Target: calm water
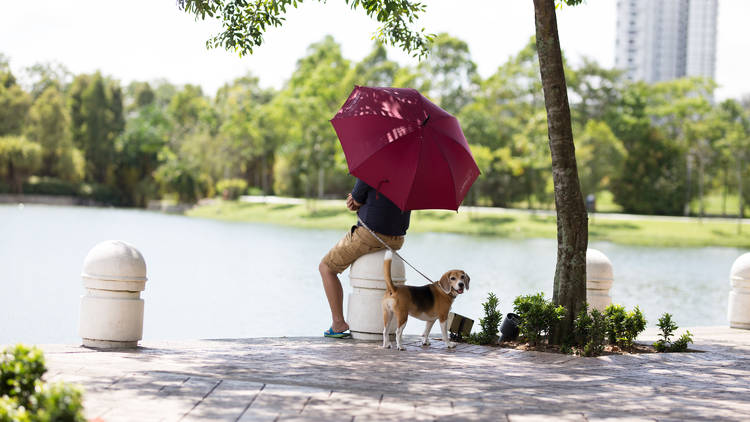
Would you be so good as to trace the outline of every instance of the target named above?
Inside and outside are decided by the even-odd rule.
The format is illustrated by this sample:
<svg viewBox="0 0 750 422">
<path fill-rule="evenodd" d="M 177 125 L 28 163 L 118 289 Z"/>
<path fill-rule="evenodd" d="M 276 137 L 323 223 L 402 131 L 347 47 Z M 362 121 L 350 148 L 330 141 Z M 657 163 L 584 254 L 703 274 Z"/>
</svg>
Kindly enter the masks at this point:
<svg viewBox="0 0 750 422">
<path fill-rule="evenodd" d="M 145 302 L 144 340 L 277 336 L 317 336 L 330 325 L 330 317 L 317 270 L 319 260 L 346 230 L 309 230 L 248 223 L 221 222 L 145 211 L 75 207 L 19 206 L 0 205 L 0 343 L 74 343 L 80 341 L 77 332 L 80 297 L 84 293 L 80 278 L 83 260 L 92 247 L 105 239 L 121 239 L 138 247 L 147 262 L 149 280 L 142 296 Z M 725 324 L 729 285 L 728 276 L 733 260 L 746 251 L 732 248 L 667 248 L 635 247 L 596 242 L 589 245 L 604 252 L 614 264 L 615 280 L 611 293 L 615 302 L 630 308 L 639 304 L 652 326 L 663 311 L 671 312 L 680 326 Z M 444 234 L 409 234 L 402 254 L 434 279 L 450 268 L 463 268 L 472 276 L 472 288 L 454 303 L 454 311 L 476 319 L 481 318 L 481 304 L 491 290 L 499 296 L 501 311 L 510 313 L 514 296 L 542 291 L 550 296 L 556 256 L 555 240 L 512 240 Z M 424 327 L 420 321 L 410 320 L 405 332 L 418 335 Z M 408 284 L 424 284 L 420 276 L 407 267 Z M 350 291 L 347 270 L 341 277 L 347 296 Z"/>
</svg>

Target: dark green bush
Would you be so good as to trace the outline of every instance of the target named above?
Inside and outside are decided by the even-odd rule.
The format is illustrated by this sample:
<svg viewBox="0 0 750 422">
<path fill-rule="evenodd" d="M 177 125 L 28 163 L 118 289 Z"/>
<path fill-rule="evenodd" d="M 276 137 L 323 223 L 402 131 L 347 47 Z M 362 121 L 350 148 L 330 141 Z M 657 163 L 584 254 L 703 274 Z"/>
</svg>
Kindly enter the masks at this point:
<svg viewBox="0 0 750 422">
<path fill-rule="evenodd" d="M 539 293 L 534 295 L 519 296 L 514 301 L 514 309 L 520 320 L 519 330 L 524 339 L 533 345 L 537 345 L 543 335 L 548 335 L 552 326 L 565 316 L 565 308 L 562 306 L 556 306 L 545 299 L 543 293 Z"/>
<path fill-rule="evenodd" d="M 604 343 L 607 332 L 607 322 L 605 316 L 599 310 L 595 309 L 588 311 L 588 304 L 585 304 L 583 309 L 579 313 L 574 321 L 574 337 L 576 345 L 580 350 L 581 355 L 586 356 L 598 356 L 604 351 Z"/>
<path fill-rule="evenodd" d="M 60 383 L 51 385 L 45 384 L 41 379 L 46 370 L 43 354 L 39 349 L 19 345 L 4 350 L 0 362 L 0 422 L 86 422 L 83 415 L 82 392 L 76 387 Z"/>
<path fill-rule="evenodd" d="M 118 190 L 110 186 L 99 184 L 84 184 L 80 186 L 78 195 L 85 199 L 89 199 L 100 204 L 116 206 L 122 205 L 123 201 L 123 194 Z"/>
<path fill-rule="evenodd" d="M 669 350 L 671 352 L 683 352 L 687 351 L 689 343 L 693 342 L 692 334 L 687 330 L 680 338 L 673 342 Z"/>
<path fill-rule="evenodd" d="M 632 347 L 636 338 L 646 327 L 647 322 L 644 316 L 638 306 L 636 306 L 633 311 L 629 312 L 625 320 L 625 342 L 622 344 L 627 347 Z"/>
<path fill-rule="evenodd" d="M 636 338 L 646 327 L 646 320 L 638 306 L 635 307 L 633 311 L 627 313 L 624 307 L 620 305 L 612 304 L 606 308 L 604 314 L 607 321 L 607 337 L 610 343 L 622 347 L 632 347 Z"/>
<path fill-rule="evenodd" d="M 606 308 L 604 313 L 607 323 L 607 338 L 609 343 L 615 345 L 625 340 L 625 320 L 627 316 L 625 309 L 622 305 L 611 304 Z"/>
<path fill-rule="evenodd" d="M 481 332 L 471 334 L 468 340 L 470 343 L 477 344 L 489 344 L 496 341 L 500 323 L 502 318 L 502 314 L 498 310 L 499 301 L 495 294 L 490 291 L 487 301 L 482 304 L 485 317 L 479 320 L 482 330 Z"/>
<path fill-rule="evenodd" d="M 628 142 L 624 139 L 628 152 L 624 165 L 624 170 L 612 180 L 611 184 L 615 202 L 623 207 L 624 212 L 639 214 L 651 214 L 680 215 L 686 196 L 686 187 L 685 154 L 677 144 L 666 138 L 659 130 L 653 129 L 645 133 L 643 139 L 633 142 Z"/>
<path fill-rule="evenodd" d="M 672 320 L 672 316 L 668 313 L 664 313 L 659 319 L 658 326 L 660 330 L 659 338 L 653 345 L 657 352 L 683 352 L 687 350 L 689 343 L 693 343 L 692 334 L 688 331 L 677 340 L 671 343 L 671 338 L 678 327 L 676 323 Z"/>
<path fill-rule="evenodd" d="M 47 177 L 41 177 L 31 176 L 23 185 L 23 190 L 24 194 L 52 195 L 57 196 L 77 196 L 79 187 L 78 185 L 70 182 L 55 178 Z"/>
</svg>

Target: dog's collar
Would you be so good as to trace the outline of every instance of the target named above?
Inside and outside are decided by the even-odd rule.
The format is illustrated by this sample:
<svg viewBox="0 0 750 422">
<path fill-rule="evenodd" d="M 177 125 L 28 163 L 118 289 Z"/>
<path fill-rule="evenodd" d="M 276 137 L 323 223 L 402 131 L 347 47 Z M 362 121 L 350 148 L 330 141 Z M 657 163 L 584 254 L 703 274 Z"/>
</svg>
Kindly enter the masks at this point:
<svg viewBox="0 0 750 422">
<path fill-rule="evenodd" d="M 437 286 L 439 290 L 443 292 L 445 294 L 454 298 L 458 295 L 454 295 L 453 292 L 454 290 L 452 286 L 450 288 L 447 292 L 443 287 L 439 282 L 440 281 L 432 281 L 433 284 Z"/>
</svg>

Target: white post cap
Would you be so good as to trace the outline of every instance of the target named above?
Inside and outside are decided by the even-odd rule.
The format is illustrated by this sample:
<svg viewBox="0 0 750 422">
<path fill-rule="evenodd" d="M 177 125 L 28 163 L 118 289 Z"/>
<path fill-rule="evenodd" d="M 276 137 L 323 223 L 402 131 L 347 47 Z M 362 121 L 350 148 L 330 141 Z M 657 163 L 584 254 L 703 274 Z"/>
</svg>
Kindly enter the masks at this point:
<svg viewBox="0 0 750 422">
<path fill-rule="evenodd" d="M 108 240 L 98 244 L 90 250 L 84 261 L 82 275 L 83 285 L 87 288 L 120 291 L 143 291 L 147 280 L 145 260 L 139 251 L 133 246 L 123 241 L 117 240 Z"/>
</svg>

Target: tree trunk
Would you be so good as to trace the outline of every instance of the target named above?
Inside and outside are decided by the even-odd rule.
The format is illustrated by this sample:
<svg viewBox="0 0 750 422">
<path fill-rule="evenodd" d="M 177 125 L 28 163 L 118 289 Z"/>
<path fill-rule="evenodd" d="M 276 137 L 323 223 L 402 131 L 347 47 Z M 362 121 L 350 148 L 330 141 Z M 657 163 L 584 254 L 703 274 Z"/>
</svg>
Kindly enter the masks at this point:
<svg viewBox="0 0 750 422">
<path fill-rule="evenodd" d="M 699 220 L 702 222 L 704 215 L 705 208 L 704 207 L 704 199 L 703 195 L 704 183 L 704 160 L 702 154 L 703 153 L 699 153 L 698 158 L 698 173 L 699 193 L 698 191 L 699 199 Z"/>
<path fill-rule="evenodd" d="M 11 157 L 8 162 L 7 170 L 9 181 L 10 179 L 11 189 L 12 193 L 19 194 L 23 193 L 22 189 L 22 185 L 21 178 L 16 170 Z"/>
<path fill-rule="evenodd" d="M 268 187 L 267 166 L 267 155 L 265 152 L 262 156 L 262 161 L 261 168 L 262 166 L 261 187 L 262 191 L 264 195 L 267 195 L 269 191 Z"/>
<path fill-rule="evenodd" d="M 737 170 L 738 192 L 738 207 L 739 205 L 738 214 L 738 225 L 737 230 L 738 234 L 741 234 L 744 214 L 743 194 L 742 175 L 742 167 L 745 161 L 738 157 L 737 162 Z"/>
<path fill-rule="evenodd" d="M 322 198 L 324 194 L 325 173 L 323 168 L 319 168 L 318 171 L 318 192 L 317 196 L 318 198 Z"/>
<path fill-rule="evenodd" d="M 548 123 L 549 143 L 551 154 L 555 202 L 557 214 L 557 228 L 558 250 L 554 282 L 553 301 L 567 309 L 566 315 L 553 334 L 552 341 L 558 344 L 567 340 L 571 334 L 574 316 L 583 306 L 586 299 L 586 254 L 588 238 L 587 215 L 580 187 L 575 156 L 570 111 L 557 27 L 554 0 L 534 0 L 535 13 L 536 41 Z"/>
<path fill-rule="evenodd" d="M 726 211 L 726 205 L 728 190 L 728 169 L 726 165 L 725 165 L 723 169 L 724 171 L 723 190 L 722 197 L 722 216 L 725 217 L 727 216 Z"/>
<path fill-rule="evenodd" d="M 690 205 L 691 189 L 692 157 L 690 150 L 686 156 L 686 195 L 684 207 L 684 213 L 683 211 L 684 216 L 690 216 Z"/>
</svg>

